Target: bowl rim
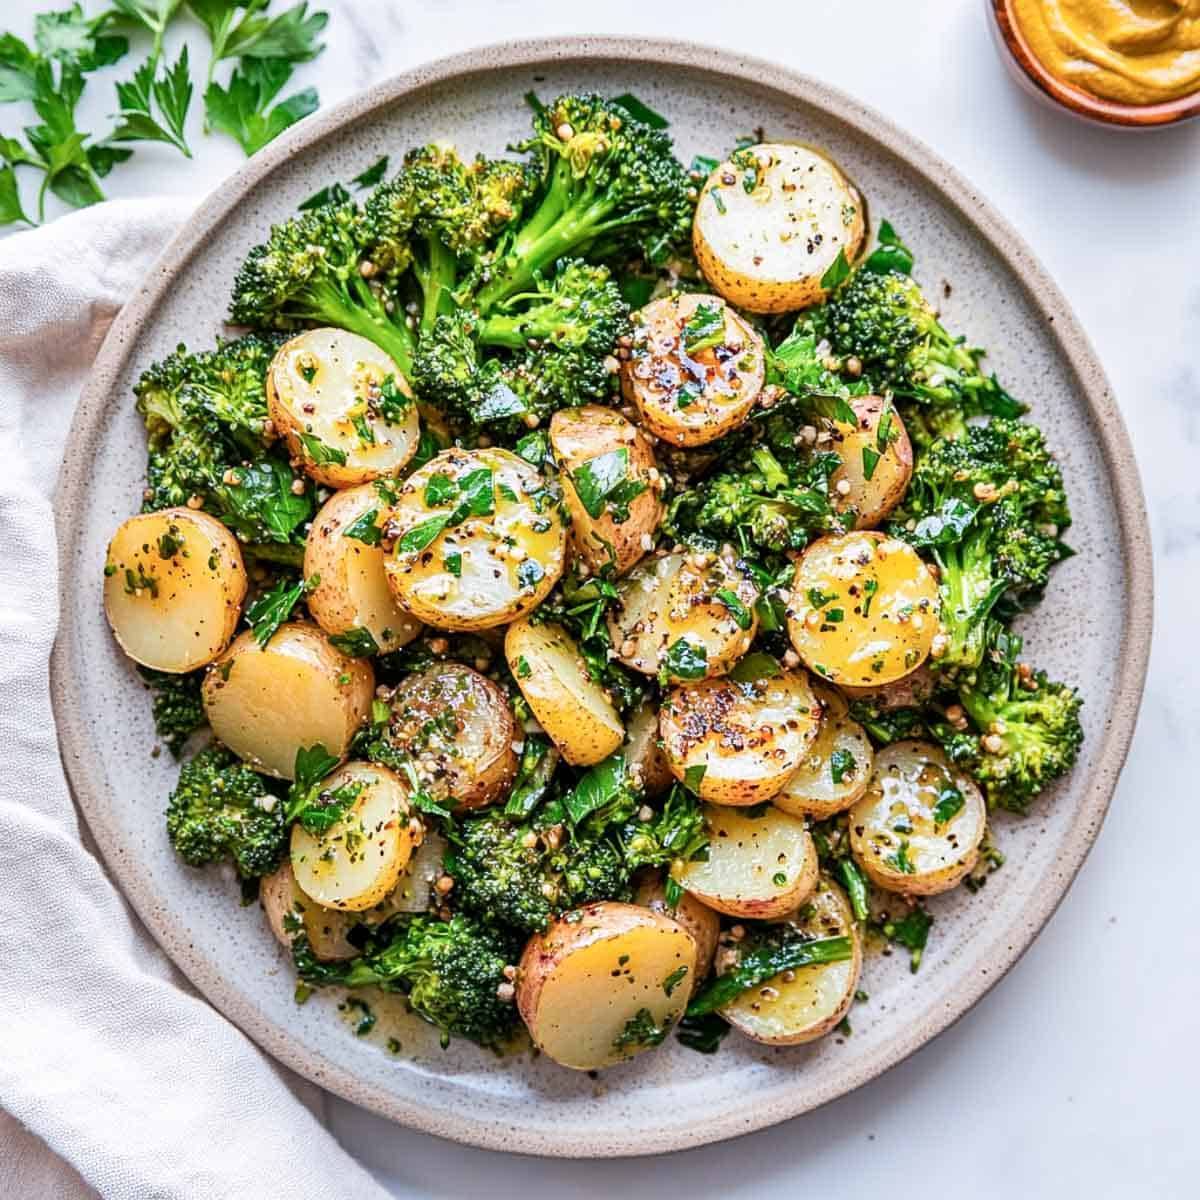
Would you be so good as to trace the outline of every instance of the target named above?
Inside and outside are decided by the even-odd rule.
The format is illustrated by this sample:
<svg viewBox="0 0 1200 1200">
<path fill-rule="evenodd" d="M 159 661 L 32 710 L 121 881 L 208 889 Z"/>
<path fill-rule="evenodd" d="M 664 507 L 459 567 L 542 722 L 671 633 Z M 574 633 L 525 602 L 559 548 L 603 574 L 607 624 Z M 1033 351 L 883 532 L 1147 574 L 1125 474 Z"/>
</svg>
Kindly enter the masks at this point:
<svg viewBox="0 0 1200 1200">
<path fill-rule="evenodd" d="M 72 790 L 111 871 L 146 928 L 209 1002 L 273 1057 L 326 1089 L 413 1129 L 483 1148 L 545 1156 L 581 1158 L 652 1154 L 712 1143 L 775 1124 L 838 1098 L 885 1072 L 954 1024 L 1011 969 L 1061 903 L 1099 831 L 1133 735 L 1147 667 L 1152 629 L 1153 568 L 1146 511 L 1133 448 L 1103 369 L 1065 298 L 1017 233 L 958 171 L 877 112 L 840 90 L 766 60 L 694 42 L 621 36 L 575 36 L 508 41 L 459 52 L 407 70 L 295 126 L 215 188 L 176 234 L 113 322 L 83 391 L 67 442 L 55 505 L 63 612 L 83 527 L 73 518 L 87 503 L 96 441 L 103 429 L 106 402 L 142 326 L 180 271 L 204 248 L 210 230 L 229 216 L 253 187 L 288 160 L 352 124 L 431 86 L 489 71 L 609 59 L 698 70 L 776 92 L 829 114 L 894 153 L 950 203 L 1017 275 L 1051 332 L 1089 407 L 1117 512 L 1119 543 L 1128 568 L 1127 617 L 1119 650 L 1112 705 L 1093 771 L 1083 783 L 1077 813 L 1060 846 L 1058 869 L 1021 913 L 987 973 L 974 973 L 944 994 L 940 1007 L 923 1024 L 900 1025 L 876 1053 L 832 1079 L 790 1090 L 779 1100 L 705 1114 L 685 1129 L 624 1129 L 619 1137 L 583 1141 L 574 1136 L 514 1128 L 481 1111 L 437 1111 L 362 1080 L 338 1062 L 303 1047 L 225 979 L 220 963 L 196 950 L 180 921 L 166 910 L 105 818 L 102 787 L 88 769 L 89 724 L 71 670 L 80 634 L 75 622 L 62 621 L 51 656 L 51 683 L 60 747 Z"/>
<path fill-rule="evenodd" d="M 1012 0 L 986 0 L 1001 47 L 1010 65 L 1020 71 L 1039 93 L 1057 106 L 1084 118 L 1109 126 L 1130 129 L 1154 129 L 1166 127 L 1200 115 L 1200 88 L 1181 97 L 1148 105 L 1127 104 L 1095 96 L 1058 78 L 1034 53 L 1012 8 Z"/>
</svg>

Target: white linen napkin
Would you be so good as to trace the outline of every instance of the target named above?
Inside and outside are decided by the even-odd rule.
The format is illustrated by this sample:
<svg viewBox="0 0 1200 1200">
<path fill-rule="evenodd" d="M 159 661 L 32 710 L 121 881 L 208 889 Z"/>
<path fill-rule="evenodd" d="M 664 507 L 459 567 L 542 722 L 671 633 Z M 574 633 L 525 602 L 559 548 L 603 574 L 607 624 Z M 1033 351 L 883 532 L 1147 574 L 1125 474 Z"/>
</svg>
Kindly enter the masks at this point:
<svg viewBox="0 0 1200 1200">
<path fill-rule="evenodd" d="M 341 1149 L 314 1115 L 322 1093 L 273 1062 L 193 992 L 140 925 L 85 842 L 61 766 L 48 687 L 48 659 L 59 617 L 57 565 L 51 498 L 78 393 L 110 323 L 191 206 L 186 201 L 162 199 L 107 203 L 0 242 L 0 779 L 0 1111 L 0 1181 L 2 1197 L 83 1197 L 98 1193 L 107 1200 L 219 1200 L 294 1196 L 386 1200 L 387 1193 Z"/>
</svg>

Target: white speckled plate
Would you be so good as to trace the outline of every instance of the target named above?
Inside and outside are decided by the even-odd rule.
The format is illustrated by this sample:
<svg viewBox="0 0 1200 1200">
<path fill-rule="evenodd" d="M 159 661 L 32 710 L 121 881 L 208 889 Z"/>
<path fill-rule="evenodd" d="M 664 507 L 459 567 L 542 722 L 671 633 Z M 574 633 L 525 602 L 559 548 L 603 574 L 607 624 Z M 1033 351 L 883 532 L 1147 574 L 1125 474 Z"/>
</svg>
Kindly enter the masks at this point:
<svg viewBox="0 0 1200 1200">
<path fill-rule="evenodd" d="M 202 205 L 113 325 L 80 405 L 58 499 L 63 618 L 52 669 L 62 748 L 76 794 L 110 867 L 151 932 L 211 1002 L 280 1060 L 339 1094 L 414 1127 L 474 1144 L 512 1151 L 582 1156 L 657 1152 L 727 1138 L 803 1112 L 867 1082 L 949 1026 L 1010 968 L 1060 902 L 1100 826 L 1133 731 L 1149 646 L 1152 584 L 1148 529 L 1132 450 L 1103 373 L 1061 294 L 1008 225 L 948 166 L 880 116 L 832 89 L 763 62 L 691 45 L 637 40 L 584 39 L 507 45 L 456 56 L 408 73 L 302 125 L 259 154 Z M 459 1041 L 443 1052 L 431 1030 L 386 1011 L 378 1038 L 355 1039 L 326 995 L 297 1008 L 289 965 L 257 909 L 240 909 L 231 877 L 181 867 L 168 847 L 161 814 L 175 771 L 168 757 L 150 760 L 153 732 L 143 689 L 109 635 L 101 610 L 101 570 L 111 529 L 139 507 L 145 443 L 129 390 L 140 370 L 180 342 L 207 343 L 219 332 L 234 270 L 247 249 L 302 199 L 331 180 L 349 178 L 379 157 L 437 137 L 496 154 L 528 127 L 522 94 L 534 86 L 545 97 L 570 88 L 633 93 L 670 118 L 681 156 L 718 152 L 758 125 L 772 138 L 812 142 L 830 151 L 867 195 L 874 218 L 889 217 L 916 252 L 919 280 L 941 300 L 949 326 L 994 349 L 990 363 L 1013 393 L 1027 400 L 1061 456 L 1077 520 L 1070 539 L 1079 553 L 1059 569 L 1029 641 L 1034 659 L 1085 690 L 1086 747 L 1075 773 L 1025 821 L 996 821 L 1008 864 L 974 897 L 961 890 L 933 901 L 937 923 L 918 977 L 899 956 L 869 960 L 864 974 L 871 1001 L 855 1009 L 853 1039 L 773 1050 L 731 1035 L 717 1056 L 700 1056 L 674 1044 L 604 1073 L 603 1084 L 524 1055 L 502 1060 Z M 391 1056 L 379 1042 L 392 1033 L 404 1048 Z"/>
</svg>

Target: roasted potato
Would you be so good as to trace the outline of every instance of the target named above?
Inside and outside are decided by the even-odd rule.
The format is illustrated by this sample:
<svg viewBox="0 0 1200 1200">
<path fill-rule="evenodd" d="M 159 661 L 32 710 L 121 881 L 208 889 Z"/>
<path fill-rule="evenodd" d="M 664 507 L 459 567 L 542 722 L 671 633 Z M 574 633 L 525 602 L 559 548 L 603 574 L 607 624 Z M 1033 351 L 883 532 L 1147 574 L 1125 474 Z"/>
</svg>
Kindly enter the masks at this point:
<svg viewBox="0 0 1200 1200">
<path fill-rule="evenodd" d="M 887 684 L 859 687 L 842 684 L 838 689 L 848 701 L 865 701 L 880 712 L 888 712 L 907 707 L 922 707 L 931 697 L 936 689 L 936 680 L 927 662 L 906 675 Z"/>
<path fill-rule="evenodd" d="M 780 313 L 805 308 L 826 300 L 830 292 L 820 281 L 842 252 L 851 264 L 859 256 L 867 231 L 862 197 L 835 164 L 821 153 L 800 145 L 766 143 L 741 149 L 712 171 L 702 189 L 693 225 L 693 250 L 704 276 L 727 301 L 753 313 Z"/>
<path fill-rule="evenodd" d="M 750 812 L 718 805 L 704 805 L 704 817 L 709 840 L 708 859 L 673 863 L 670 873 L 684 889 L 710 908 L 734 917 L 766 919 L 782 915 L 798 907 L 813 892 L 818 876 L 818 860 L 816 848 L 805 821 L 769 806 Z"/>
<path fill-rule="evenodd" d="M 863 531 L 821 538 L 809 545 L 797 567 L 788 612 L 788 629 L 792 644 L 809 669 L 833 684 L 858 686 L 881 685 L 908 675 L 929 656 L 937 631 L 939 603 L 937 582 L 927 566 L 907 543 L 879 532 Z"/>
<path fill-rule="evenodd" d="M 450 661 L 437 663 L 405 678 L 393 692 L 390 702 L 391 711 L 385 735 L 390 744 L 413 761 L 422 784 L 432 796 L 459 811 L 480 808 L 506 796 L 516 774 L 518 761 L 512 745 L 518 736 L 513 710 L 503 689 L 478 672 L 462 664 Z"/>
<path fill-rule="evenodd" d="M 611 566 L 617 575 L 625 573 L 647 552 L 664 514 L 655 455 L 648 439 L 618 412 L 595 404 L 556 412 L 550 420 L 549 435 L 560 470 L 565 502 L 571 515 L 573 543 L 577 553 L 595 573 Z"/>
<path fill-rule="evenodd" d="M 559 513 L 561 490 L 518 456 L 503 449 L 446 450 L 413 474 L 402 484 L 386 530 L 395 544 L 386 566 L 389 583 L 401 605 L 417 619 L 438 628 L 460 631 L 478 630 L 505 624 L 536 607 L 554 587 L 565 565 L 567 527 Z"/>
<path fill-rule="evenodd" d="M 677 921 L 635 905 L 612 902 L 588 905 L 555 921 L 545 933 L 532 936 L 520 960 L 516 998 L 519 1011 L 536 1045 L 559 1065 L 588 1071 L 619 1062 L 660 1044 L 683 1011 L 690 993 L 688 981 L 696 972 L 696 942 Z"/>
<path fill-rule="evenodd" d="M 660 744 L 658 708 L 647 699 L 627 719 L 624 747 L 625 764 L 631 778 L 645 795 L 654 796 L 666 791 L 675 781 Z"/>
<path fill-rule="evenodd" d="M 874 528 L 879 525 L 902 500 L 912 474 L 913 450 L 905 427 L 892 401 L 877 396 L 859 396 L 848 400 L 858 419 L 855 426 L 834 422 L 830 448 L 843 460 L 829 478 L 837 512 L 853 514 L 854 529 Z"/>
<path fill-rule="evenodd" d="M 862 964 L 862 941 L 845 893 L 827 877 L 821 877 L 815 890 L 800 909 L 780 919 L 811 939 L 848 936 L 853 942 L 853 957 L 842 961 L 804 966 L 779 974 L 741 993 L 734 1001 L 719 1010 L 721 1016 L 742 1033 L 756 1041 L 774 1045 L 790 1045 L 808 1042 L 828 1034 L 843 1020 L 853 1004 Z"/>
<path fill-rule="evenodd" d="M 386 556 L 381 544 L 389 507 L 385 496 L 372 483 L 335 492 L 317 514 L 307 535 L 303 569 L 305 579 L 318 579 L 306 600 L 311 615 L 326 633 L 336 635 L 355 629 L 366 629 L 382 653 L 399 648 L 417 637 L 422 625 L 399 605 L 389 587 L 384 565 Z"/>
<path fill-rule="evenodd" d="M 863 797 L 849 810 L 851 853 L 873 883 L 881 888 L 908 896 L 932 895 L 954 888 L 975 865 L 987 825 L 986 803 L 974 781 L 951 765 L 939 746 L 922 741 L 903 741 L 887 746 L 877 754 L 871 780 Z"/>
<path fill-rule="evenodd" d="M 871 742 L 863 728 L 849 717 L 847 702 L 836 690 L 814 683 L 812 689 L 821 707 L 820 727 L 816 738 L 807 751 L 800 766 L 789 778 L 784 786 L 771 800 L 775 806 L 794 815 L 824 819 L 851 806 L 864 792 L 871 776 L 874 754 Z"/>
<path fill-rule="evenodd" d="M 335 796 L 343 790 L 358 790 L 344 816 L 324 832 L 313 834 L 298 821 L 291 831 L 290 861 L 297 886 L 308 896 L 324 907 L 349 911 L 363 911 L 380 903 L 395 887 L 414 850 L 414 841 L 407 784 L 396 774 L 379 764 L 357 761 L 344 764 L 324 781 L 321 790 Z"/>
<path fill-rule="evenodd" d="M 720 921 L 717 913 L 684 890 L 676 905 L 671 907 L 666 898 L 665 877 L 659 872 L 648 872 L 637 882 L 632 903 L 674 920 L 690 934 L 696 945 L 696 963 L 688 989 L 693 991 L 697 983 L 706 977 L 712 966 L 720 929 Z"/>
<path fill-rule="evenodd" d="M 265 646 L 259 646 L 252 631 L 242 633 L 206 674 L 202 688 L 203 707 L 216 737 L 256 770 L 282 779 L 293 779 L 296 751 L 319 744 L 339 759 L 346 754 L 352 737 L 369 715 L 374 687 L 374 671 L 367 660 L 347 657 L 334 648 L 316 626 L 306 622 L 290 622 L 282 625 Z"/>
<path fill-rule="evenodd" d="M 643 426 L 672 446 L 695 447 L 711 442 L 738 426 L 752 409 L 764 383 L 765 353 L 763 341 L 747 322 L 718 297 L 703 293 L 671 295 L 648 303 L 637 315 L 631 357 L 622 365 L 621 380 L 624 396 L 637 407 Z"/>
<path fill-rule="evenodd" d="M 619 599 L 610 607 L 607 619 L 613 646 L 619 660 L 632 669 L 654 677 L 665 671 L 667 680 L 693 679 L 724 674 L 749 648 L 757 630 L 757 589 L 735 564 L 718 555 L 700 552 L 685 554 L 672 553 L 642 562 L 618 585 Z"/>
<path fill-rule="evenodd" d="M 702 769 L 703 773 L 694 789 L 702 799 L 715 804 L 750 806 L 772 798 L 801 765 L 818 732 L 821 708 L 802 672 L 786 672 L 744 683 L 724 678 L 671 688 L 660 709 L 660 727 L 664 752 L 671 771 L 681 782 Z"/>
<path fill-rule="evenodd" d="M 533 714 L 569 764 L 581 766 L 594 764 L 609 756 L 622 744 L 625 728 L 603 688 L 591 678 L 578 646 L 559 624 L 535 624 L 521 619 L 510 626 L 505 637 L 505 653 L 510 669 Z"/>
<path fill-rule="evenodd" d="M 200 511 L 180 508 L 134 516 L 120 525 L 109 544 L 104 571 L 104 605 L 113 634 L 124 652 L 140 664 L 166 673 L 185 673 L 210 662 L 226 648 L 235 631 L 247 585 L 242 553 L 232 533 L 219 520 Z"/>
<path fill-rule="evenodd" d="M 420 436 L 418 411 L 408 383 L 393 360 L 372 341 L 341 329 L 320 328 L 302 332 L 280 347 L 267 373 L 266 392 L 270 417 L 306 473 L 325 487 L 340 488 L 399 473 L 416 452 Z"/>
<path fill-rule="evenodd" d="M 358 952 L 347 939 L 347 933 L 360 919 L 360 914 L 352 914 L 324 907 L 305 894 L 297 883 L 289 860 L 271 875 L 262 879 L 259 888 L 259 897 L 272 932 L 282 945 L 290 950 L 295 937 L 303 932 L 316 957 L 324 962 L 353 958 Z"/>
</svg>

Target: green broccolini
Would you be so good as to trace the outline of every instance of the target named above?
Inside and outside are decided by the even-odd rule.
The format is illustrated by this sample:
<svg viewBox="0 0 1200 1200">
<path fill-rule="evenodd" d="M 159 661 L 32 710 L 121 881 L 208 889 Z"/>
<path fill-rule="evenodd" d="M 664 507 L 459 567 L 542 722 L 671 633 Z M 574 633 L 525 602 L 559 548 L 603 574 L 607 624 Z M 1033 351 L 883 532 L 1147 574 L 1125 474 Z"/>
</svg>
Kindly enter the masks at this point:
<svg viewBox="0 0 1200 1200">
<path fill-rule="evenodd" d="M 185 862 L 196 867 L 223 860 L 232 860 L 240 875 L 246 879 L 270 875 L 283 861 L 286 844 L 286 827 L 283 802 L 263 776 L 246 767 L 232 752 L 218 745 L 205 749 L 184 764 L 166 811 L 167 831 L 174 849 Z"/>
<path fill-rule="evenodd" d="M 182 674 L 170 674 L 139 666 L 138 670 L 153 694 L 152 714 L 157 735 L 177 759 L 191 735 L 207 723 L 201 697 L 201 687 L 204 671 L 200 670 Z"/>
<path fill-rule="evenodd" d="M 505 970 L 515 963 L 520 947 L 509 936 L 460 914 L 447 921 L 421 916 L 395 917 L 368 933 L 359 956 L 345 962 L 323 962 L 316 959 L 303 935 L 293 941 L 293 956 L 299 978 L 312 986 L 375 987 L 405 994 L 412 1011 L 442 1031 L 444 1045 L 455 1034 L 487 1046 L 501 1043 L 512 1033 L 516 1020 L 515 1004 L 500 997 L 512 988 Z"/>
</svg>

